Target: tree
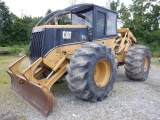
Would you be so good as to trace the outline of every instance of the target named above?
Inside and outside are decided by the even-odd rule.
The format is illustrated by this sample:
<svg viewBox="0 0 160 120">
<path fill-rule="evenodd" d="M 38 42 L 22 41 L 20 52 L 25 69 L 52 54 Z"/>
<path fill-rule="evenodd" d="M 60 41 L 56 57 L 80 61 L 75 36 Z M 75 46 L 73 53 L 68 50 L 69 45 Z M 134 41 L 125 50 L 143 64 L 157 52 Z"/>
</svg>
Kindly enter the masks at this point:
<svg viewBox="0 0 160 120">
<path fill-rule="evenodd" d="M 112 1 L 110 4 L 110 9 L 114 11 L 117 11 L 117 9 L 120 3 L 120 0 L 115 0 L 117 1 Z"/>
<path fill-rule="evenodd" d="M 12 16 L 10 14 L 9 9 L 5 4 L 5 2 L 3 2 L 0 0 L 0 46 L 6 46 L 7 44 L 9 45 L 13 42 L 11 41 L 11 37 L 10 33 L 12 32 L 12 23 L 13 25 Z"/>
<path fill-rule="evenodd" d="M 160 19 L 160 5 L 151 3 L 150 9 L 149 13 L 150 11 L 150 16 L 146 16 L 150 18 L 150 22 L 152 23 L 151 29 L 154 30 L 158 30 L 159 29 Z"/>
<path fill-rule="evenodd" d="M 0 0 L 0 46 L 4 46 L 19 45 L 29 44 L 30 38 L 31 33 L 32 29 L 41 18 L 42 17 L 36 17 L 32 18 L 31 16 L 24 16 L 21 18 L 18 17 L 12 13 L 10 13 L 9 9 L 5 4 L 5 2 L 1 2 Z M 50 8 L 47 12 L 51 12 Z"/>
<path fill-rule="evenodd" d="M 75 5 L 77 2 L 77 0 L 70 0 L 70 5 Z"/>
<path fill-rule="evenodd" d="M 22 18 L 17 18 L 19 17 L 14 18 L 16 19 L 13 26 L 13 30 L 12 35 L 14 39 L 15 40 L 13 40 L 15 44 L 23 45 L 25 44 L 29 44 L 30 40 L 30 37 L 32 29 L 41 18 L 40 17 L 36 18 L 38 17 L 33 18 L 30 16 L 31 17 L 25 16 Z"/>
<path fill-rule="evenodd" d="M 1 34 L 5 34 L 10 33 L 11 29 L 10 31 L 10 26 L 12 23 L 11 17 L 9 12 L 9 8 L 6 6 L 4 2 L 0 1 L 0 32 Z"/>
<path fill-rule="evenodd" d="M 123 26 L 124 27 L 130 27 L 128 28 L 132 29 L 132 21 L 131 16 L 130 9 L 125 6 L 123 2 L 121 5 L 120 11 L 119 9 L 118 12 L 119 16 L 118 14 L 119 18 L 119 19 L 121 23 Z"/>
<path fill-rule="evenodd" d="M 158 28 L 158 24 L 159 8 L 158 6 L 153 5 L 151 1 L 146 2 L 146 0 L 131 0 L 133 1 L 133 5 L 131 5 L 127 8 L 124 4 L 121 4 L 121 7 L 119 11 L 119 16 L 123 24 L 123 27 L 127 27 L 131 28 L 131 29 L 135 35 L 141 37 L 142 39 L 145 35 L 154 30 L 157 30 Z"/>
<path fill-rule="evenodd" d="M 52 12 L 51 9 L 48 9 L 45 15 L 47 15 Z"/>
<path fill-rule="evenodd" d="M 149 46 L 154 55 L 160 55 L 160 51 L 158 48 L 160 44 L 159 40 L 160 36 L 160 30 L 159 25 L 160 23 L 158 22 L 160 19 L 160 15 L 159 10 L 160 12 L 160 7 L 159 5 L 154 3 L 155 0 L 147 0 L 149 1 L 143 0 L 132 0 L 133 2 L 134 3 L 127 8 L 124 4 L 121 4 L 121 7 L 119 11 L 119 17 L 124 27 L 130 28 L 133 33 L 141 44 L 144 44 Z"/>
</svg>

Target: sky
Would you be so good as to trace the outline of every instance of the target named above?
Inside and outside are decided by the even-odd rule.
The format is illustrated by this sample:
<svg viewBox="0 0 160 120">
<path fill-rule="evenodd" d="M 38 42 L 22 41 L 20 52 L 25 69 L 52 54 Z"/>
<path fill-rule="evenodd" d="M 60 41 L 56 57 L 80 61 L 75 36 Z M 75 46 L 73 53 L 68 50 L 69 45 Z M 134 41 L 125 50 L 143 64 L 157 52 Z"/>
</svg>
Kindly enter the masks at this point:
<svg viewBox="0 0 160 120">
<path fill-rule="evenodd" d="M 3 1 L 7 4 L 5 5 L 8 6 L 10 11 L 19 17 L 23 17 L 25 15 L 34 17 L 43 16 L 44 16 L 48 9 L 51 9 L 53 11 L 60 9 L 63 9 L 69 6 L 70 6 L 70 1 L 72 0 L 0 0 Z M 91 3 L 101 6 L 106 6 L 106 1 L 108 0 L 77 0 L 77 3 L 81 3 L 83 1 L 86 3 Z M 120 1 L 124 3 L 124 4 L 129 5 L 131 1 L 132 0 L 122 0 Z"/>
</svg>

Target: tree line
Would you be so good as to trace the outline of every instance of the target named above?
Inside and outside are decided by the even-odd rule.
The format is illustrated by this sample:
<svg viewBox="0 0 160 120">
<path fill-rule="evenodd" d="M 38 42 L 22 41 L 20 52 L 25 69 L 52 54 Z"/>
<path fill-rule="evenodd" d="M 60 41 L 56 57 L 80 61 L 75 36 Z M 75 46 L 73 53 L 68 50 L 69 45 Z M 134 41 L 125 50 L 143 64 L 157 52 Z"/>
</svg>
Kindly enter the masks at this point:
<svg viewBox="0 0 160 120">
<path fill-rule="evenodd" d="M 10 12 L 8 7 L 6 6 L 5 2 L 1 1 L 0 2 L 0 46 L 4 47 L 5 46 L 20 45 L 29 44 L 30 36 L 32 28 L 36 25 L 35 24 L 43 17 L 38 17 L 24 16 L 21 18 L 20 18 L 11 12 Z"/>
<path fill-rule="evenodd" d="M 160 5 L 156 3 L 156 0 L 132 0 L 132 4 L 128 6 L 127 6 L 119 0 L 115 0 L 110 3 L 110 9 L 111 9 L 118 12 L 118 21 L 121 23 L 122 27 L 126 27 L 130 29 L 133 33 L 139 42 L 142 44 L 148 45 L 151 49 L 156 54 L 160 55 L 160 49 L 159 51 L 160 43 L 160 27 L 159 29 L 160 23 Z M 5 46 L 20 45 L 29 44 L 31 31 L 32 29 L 35 25 L 42 17 L 38 17 L 24 16 L 20 18 L 11 12 L 10 13 L 9 9 L 4 2 L 0 0 L 0 46 Z M 76 0 L 73 0 L 71 4 L 76 4 Z M 52 12 L 50 9 L 46 12 L 46 14 Z"/>
<path fill-rule="evenodd" d="M 123 4 L 125 3 L 120 3 L 120 0 L 115 0 L 117 1 L 112 1 L 110 4 L 111 9 L 118 12 L 119 19 L 117 20 L 123 25 L 122 27 L 130 28 L 130 29 L 133 33 L 137 39 L 140 44 L 144 44 L 150 47 L 151 51 L 152 51 L 154 56 L 160 56 L 160 16 L 160 1 L 159 3 L 154 0 L 132 0 L 132 4 L 128 6 L 128 7 Z"/>
</svg>

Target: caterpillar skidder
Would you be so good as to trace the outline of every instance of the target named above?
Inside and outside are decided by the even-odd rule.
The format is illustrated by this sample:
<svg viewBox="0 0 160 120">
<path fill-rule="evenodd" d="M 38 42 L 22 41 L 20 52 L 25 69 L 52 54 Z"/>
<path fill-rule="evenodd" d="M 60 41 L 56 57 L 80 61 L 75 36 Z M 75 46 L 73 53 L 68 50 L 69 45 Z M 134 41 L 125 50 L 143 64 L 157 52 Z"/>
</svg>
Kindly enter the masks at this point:
<svg viewBox="0 0 160 120">
<path fill-rule="evenodd" d="M 66 80 L 67 80 L 69 89 L 80 99 L 92 102 L 103 100 L 109 93 L 112 89 L 113 85 L 116 80 L 117 66 L 124 65 L 127 78 L 134 80 L 144 81 L 148 77 L 151 59 L 151 54 L 149 48 L 143 45 L 137 45 L 137 40 L 128 28 L 117 29 L 117 13 L 102 7 L 91 4 L 77 4 L 79 5 L 74 5 L 63 10 L 59 10 L 51 13 L 41 19 L 33 29 L 31 36 L 29 58 L 31 62 L 30 66 L 20 73 L 18 69 L 20 64 L 26 58 L 24 56 L 10 66 L 8 72 L 11 77 L 11 90 L 26 101 L 38 111 L 46 117 L 56 103 L 56 101 L 53 95 L 50 91 L 52 85 L 66 75 Z M 121 36 L 117 37 L 119 33 Z"/>
</svg>

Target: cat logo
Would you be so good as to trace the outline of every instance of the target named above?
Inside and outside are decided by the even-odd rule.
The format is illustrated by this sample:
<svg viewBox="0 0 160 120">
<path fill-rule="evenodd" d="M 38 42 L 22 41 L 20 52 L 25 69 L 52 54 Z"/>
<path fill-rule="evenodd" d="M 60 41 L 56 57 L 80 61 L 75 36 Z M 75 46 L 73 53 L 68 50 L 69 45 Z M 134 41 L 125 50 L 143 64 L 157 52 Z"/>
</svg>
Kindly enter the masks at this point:
<svg viewBox="0 0 160 120">
<path fill-rule="evenodd" d="M 63 39 L 71 39 L 71 33 L 73 32 L 69 31 L 63 31 Z"/>
</svg>

